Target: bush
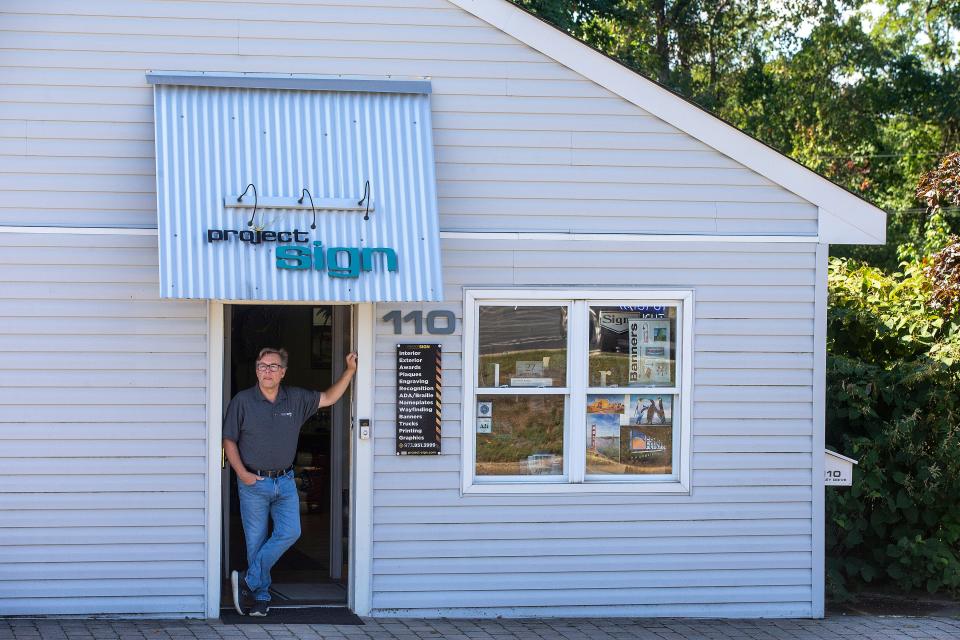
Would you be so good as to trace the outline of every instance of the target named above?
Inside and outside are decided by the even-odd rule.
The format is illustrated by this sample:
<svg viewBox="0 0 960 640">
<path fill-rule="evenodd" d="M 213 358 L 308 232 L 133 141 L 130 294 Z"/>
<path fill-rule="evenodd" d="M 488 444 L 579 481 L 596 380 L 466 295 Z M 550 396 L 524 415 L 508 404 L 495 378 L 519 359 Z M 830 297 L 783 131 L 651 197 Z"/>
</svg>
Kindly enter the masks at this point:
<svg viewBox="0 0 960 640">
<path fill-rule="evenodd" d="M 827 420 L 828 442 L 846 455 L 859 460 L 853 487 L 827 491 L 827 587 L 833 597 L 843 599 L 866 584 L 895 584 L 898 589 L 910 590 L 918 588 L 960 595 L 960 403 L 960 347 L 957 305 L 944 303 L 942 282 L 929 279 L 955 263 L 959 247 L 955 244 L 930 259 L 913 261 L 900 273 L 888 275 L 875 268 L 832 258 L 829 271 L 830 307 L 828 314 Z"/>
</svg>

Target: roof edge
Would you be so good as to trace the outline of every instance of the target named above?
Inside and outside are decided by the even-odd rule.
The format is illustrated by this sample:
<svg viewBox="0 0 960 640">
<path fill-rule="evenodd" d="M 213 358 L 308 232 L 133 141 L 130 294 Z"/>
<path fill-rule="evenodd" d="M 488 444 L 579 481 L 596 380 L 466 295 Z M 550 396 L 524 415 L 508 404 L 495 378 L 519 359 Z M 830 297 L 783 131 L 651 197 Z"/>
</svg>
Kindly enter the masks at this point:
<svg viewBox="0 0 960 640">
<path fill-rule="evenodd" d="M 842 460 L 849 462 L 857 466 L 860 463 L 856 460 L 838 453 L 834 451 L 829 449 L 824 449 L 825 454 L 826 454 L 836 458 Z"/>
<path fill-rule="evenodd" d="M 533 48 L 738 162 L 824 210 L 844 213 L 831 215 L 833 219 L 821 224 L 820 241 L 827 243 L 882 244 L 885 238 L 886 214 L 883 210 L 841 187 L 695 104 L 594 49 L 506 0 L 447 0 L 451 3 Z M 835 221 L 847 222 L 838 226 Z"/>
</svg>

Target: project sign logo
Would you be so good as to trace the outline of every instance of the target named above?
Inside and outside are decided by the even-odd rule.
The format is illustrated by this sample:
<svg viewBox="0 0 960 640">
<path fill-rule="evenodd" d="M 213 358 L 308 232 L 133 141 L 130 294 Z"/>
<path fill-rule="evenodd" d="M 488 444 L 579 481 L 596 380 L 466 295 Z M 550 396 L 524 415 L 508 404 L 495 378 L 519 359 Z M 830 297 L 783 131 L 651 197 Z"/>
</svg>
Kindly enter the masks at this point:
<svg viewBox="0 0 960 640">
<path fill-rule="evenodd" d="M 296 229 L 291 231 L 242 230 L 224 229 L 207 229 L 206 242 L 210 244 L 238 242 L 253 245 L 275 243 L 276 269 L 325 271 L 330 278 L 358 278 L 361 272 L 373 272 L 376 255 L 381 255 L 387 271 L 398 272 L 398 258 L 394 249 L 382 247 L 365 248 L 351 247 L 324 247 L 322 241 L 316 240 L 311 241 L 309 232 Z"/>
</svg>

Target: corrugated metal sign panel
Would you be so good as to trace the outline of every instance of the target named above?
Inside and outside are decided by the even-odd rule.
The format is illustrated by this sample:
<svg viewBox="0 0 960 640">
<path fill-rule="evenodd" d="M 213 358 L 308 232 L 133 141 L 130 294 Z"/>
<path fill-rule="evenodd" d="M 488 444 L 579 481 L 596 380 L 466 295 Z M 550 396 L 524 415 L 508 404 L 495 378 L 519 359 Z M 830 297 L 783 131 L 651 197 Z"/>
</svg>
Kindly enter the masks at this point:
<svg viewBox="0 0 960 640">
<path fill-rule="evenodd" d="M 429 94 L 210 87 L 156 84 L 155 103 L 161 297 L 237 300 L 370 301 L 413 301 L 442 299 L 442 285 Z M 248 231 L 252 209 L 233 206 L 248 184 L 256 186 L 259 201 L 276 207 L 289 201 L 290 208 L 259 208 L 253 230 L 299 232 L 299 242 L 245 242 L 229 230 Z M 318 206 L 335 206 L 334 199 L 360 202 L 368 179 L 373 209 L 364 221 L 364 210 L 317 209 L 315 231 L 310 228 L 313 216 L 307 197 L 301 206 L 295 203 L 306 187 Z M 368 252 L 364 270 L 356 263 L 365 248 L 391 249 L 397 255 L 395 270 L 388 270 L 388 251 Z M 328 251 L 335 250 L 342 278 L 330 274 Z M 281 259 L 292 254 L 281 246 L 293 246 L 298 259 Z M 253 203 L 252 189 L 242 202 Z"/>
</svg>

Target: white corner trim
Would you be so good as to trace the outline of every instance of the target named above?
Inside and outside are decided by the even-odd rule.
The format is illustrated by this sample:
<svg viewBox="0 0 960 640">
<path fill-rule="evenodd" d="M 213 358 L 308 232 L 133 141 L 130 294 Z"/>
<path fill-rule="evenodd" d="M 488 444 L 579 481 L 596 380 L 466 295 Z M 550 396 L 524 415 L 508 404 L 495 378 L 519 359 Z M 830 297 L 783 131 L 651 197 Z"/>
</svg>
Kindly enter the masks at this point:
<svg viewBox="0 0 960 640">
<path fill-rule="evenodd" d="M 353 505 L 350 521 L 351 532 L 349 548 L 350 553 L 351 609 L 358 615 L 370 615 L 372 604 L 373 472 L 375 427 L 374 423 L 375 307 L 373 303 L 356 304 L 356 330 L 354 347 L 358 354 L 358 365 L 354 386 L 356 408 L 349 436 L 353 453 L 353 481 L 351 489 L 351 501 Z M 371 438 L 360 441 L 357 422 L 361 418 L 371 419 Z"/>
<path fill-rule="evenodd" d="M 679 324 L 682 333 L 680 343 L 680 403 L 681 407 L 680 424 L 679 481 L 689 494 L 692 489 L 692 464 L 693 456 L 692 437 L 694 384 L 693 361 L 695 356 L 694 337 L 696 294 L 694 290 L 688 290 L 678 296 L 681 301 L 681 316 Z"/>
<path fill-rule="evenodd" d="M 220 612 L 221 584 L 220 580 L 222 535 L 221 527 L 222 519 L 222 456 L 223 374 L 224 307 L 222 303 L 211 301 L 207 305 L 208 322 L 207 359 L 207 386 L 206 393 L 207 415 L 207 449 L 206 528 L 207 532 L 205 581 L 206 585 L 206 618 L 219 618 Z"/>
<path fill-rule="evenodd" d="M 813 401 L 812 475 L 811 481 L 812 497 L 812 617 L 821 618 L 825 616 L 825 485 L 824 478 L 825 456 L 819 454 L 825 450 L 826 359 L 828 279 L 828 245 L 822 244 L 817 247 L 816 254 L 814 324 Z"/>
<path fill-rule="evenodd" d="M 884 212 L 745 133 L 553 27 L 505 0 L 448 0 L 457 6 L 672 125 L 812 203 L 829 210 L 843 212 L 844 218 L 865 218 L 883 226 L 886 216 Z M 865 233 L 859 243 L 875 243 L 878 237 Z M 833 238 L 825 237 L 823 242 L 834 242 Z"/>
</svg>

